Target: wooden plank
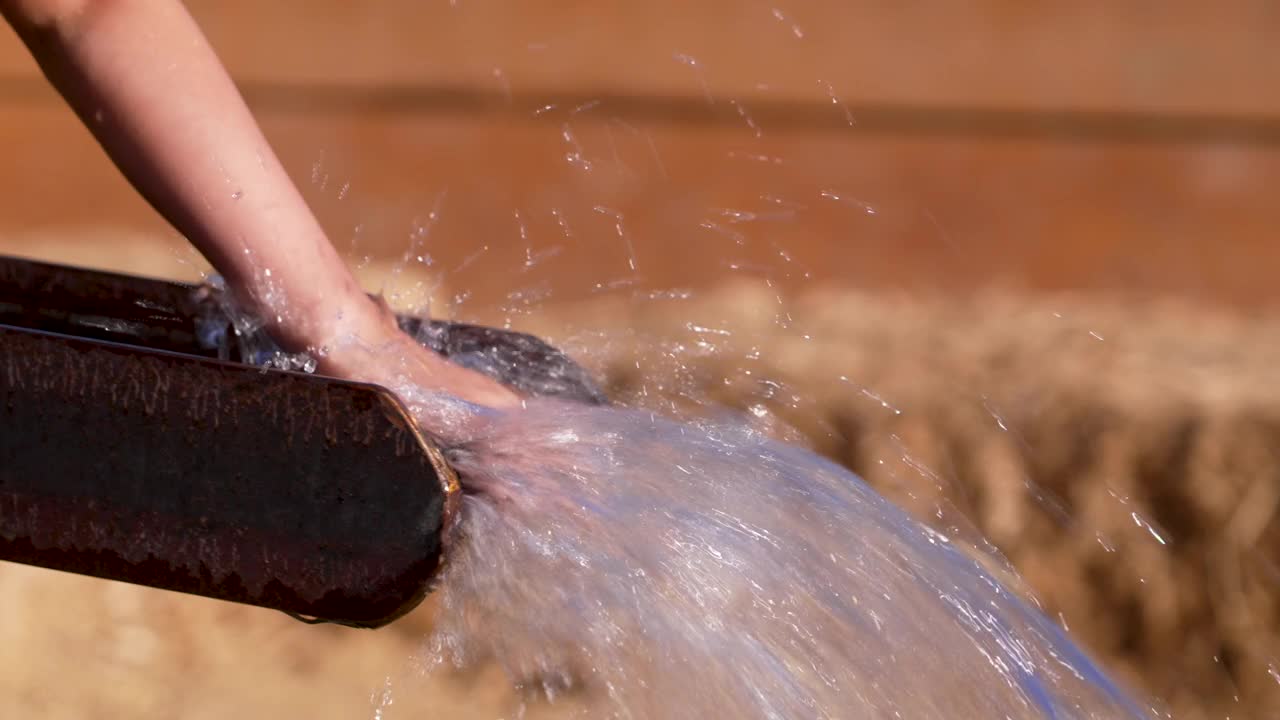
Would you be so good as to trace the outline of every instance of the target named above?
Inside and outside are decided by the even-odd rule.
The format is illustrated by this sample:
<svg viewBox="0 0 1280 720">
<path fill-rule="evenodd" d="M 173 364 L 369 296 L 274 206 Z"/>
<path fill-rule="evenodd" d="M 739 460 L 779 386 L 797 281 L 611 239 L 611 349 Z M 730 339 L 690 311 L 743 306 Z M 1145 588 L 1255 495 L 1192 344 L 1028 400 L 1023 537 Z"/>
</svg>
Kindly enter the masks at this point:
<svg viewBox="0 0 1280 720">
<path fill-rule="evenodd" d="M 241 81 L 250 85 L 391 86 L 421 88 L 461 87 L 536 96 L 601 93 L 668 97 L 714 95 L 751 102 L 829 101 L 829 92 L 848 104 L 1221 114 L 1257 117 L 1280 115 L 1280 94 L 1273 91 L 1280 74 L 1280 9 L 1274 3 L 1250 0 L 1209 3 L 1181 0 L 1157 4 L 1100 0 L 1034 5 L 997 0 L 962 3 L 788 1 L 742 3 L 736 0 L 625 2 L 621 0 L 524 2 L 377 0 L 355 3 L 342 0 L 193 0 L 188 3 Z M 0 43 L 0 76 L 30 76 L 33 67 L 14 42 Z"/>
<path fill-rule="evenodd" d="M 452 291 L 485 308 L 506 306 L 513 312 L 543 299 L 706 286 L 733 276 L 766 276 L 782 288 L 822 282 L 918 290 L 967 290 L 1001 283 L 1044 289 L 1152 290 L 1246 303 L 1280 301 L 1273 270 L 1280 265 L 1280 207 L 1273 198 L 1280 181 L 1280 149 L 1236 146 L 1064 142 L 770 130 L 757 137 L 746 127 L 633 126 L 592 112 L 549 116 L 544 124 L 515 119 L 329 112 L 265 112 L 264 127 L 333 234 L 357 258 L 412 258 L 411 269 L 445 276 Z M 57 252 L 48 237 L 166 235 L 165 227 L 123 182 L 67 110 L 53 102 L 7 107 L 0 133 L 0 251 Z"/>
</svg>

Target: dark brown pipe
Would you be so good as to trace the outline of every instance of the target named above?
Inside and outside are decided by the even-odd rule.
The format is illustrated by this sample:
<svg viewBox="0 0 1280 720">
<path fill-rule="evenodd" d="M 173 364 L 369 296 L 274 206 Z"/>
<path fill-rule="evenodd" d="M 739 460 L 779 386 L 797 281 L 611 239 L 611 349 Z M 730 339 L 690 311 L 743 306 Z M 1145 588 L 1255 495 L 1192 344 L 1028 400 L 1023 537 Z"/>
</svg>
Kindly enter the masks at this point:
<svg viewBox="0 0 1280 720">
<path fill-rule="evenodd" d="M 457 479 L 425 441 L 396 399 L 381 388 L 219 362 L 64 336 L 0 327 L 0 559 L 262 606 L 351 625 L 379 626 L 407 612 L 423 598 L 440 559 L 457 491 Z"/>
<path fill-rule="evenodd" d="M 276 609 L 304 618 L 364 627 L 383 626 L 415 607 L 430 589 L 459 501 L 458 479 L 393 395 L 383 388 L 300 373 L 264 370 L 245 362 L 244 347 L 270 347 L 266 338 L 229 344 L 230 320 L 210 295 L 193 286 L 0 257 L 0 559 Z M 580 366 L 534 337 L 486 328 L 402 319 L 402 326 L 437 351 L 483 370 L 526 393 L 603 403 L 603 396 Z"/>
</svg>

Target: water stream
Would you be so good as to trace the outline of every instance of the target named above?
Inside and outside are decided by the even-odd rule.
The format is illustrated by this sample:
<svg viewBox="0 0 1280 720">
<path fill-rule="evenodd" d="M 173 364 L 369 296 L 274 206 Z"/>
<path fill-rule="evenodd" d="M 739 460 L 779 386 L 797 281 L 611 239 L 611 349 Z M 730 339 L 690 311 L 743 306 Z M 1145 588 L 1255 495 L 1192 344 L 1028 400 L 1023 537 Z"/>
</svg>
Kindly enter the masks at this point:
<svg viewBox="0 0 1280 720">
<path fill-rule="evenodd" d="M 845 469 L 798 447 L 781 444 L 741 424 L 676 422 L 647 411 L 586 407 L 543 399 L 523 410 L 492 415 L 477 433 L 448 449 L 466 487 L 463 525 L 440 585 L 442 616 L 428 643 L 428 667 L 465 669 L 496 660 L 536 708 L 571 698 L 562 716 L 601 718 L 1147 718 L 1147 710 L 1123 693 L 1050 621 L 1008 589 L 947 537 L 917 522 Z"/>
</svg>

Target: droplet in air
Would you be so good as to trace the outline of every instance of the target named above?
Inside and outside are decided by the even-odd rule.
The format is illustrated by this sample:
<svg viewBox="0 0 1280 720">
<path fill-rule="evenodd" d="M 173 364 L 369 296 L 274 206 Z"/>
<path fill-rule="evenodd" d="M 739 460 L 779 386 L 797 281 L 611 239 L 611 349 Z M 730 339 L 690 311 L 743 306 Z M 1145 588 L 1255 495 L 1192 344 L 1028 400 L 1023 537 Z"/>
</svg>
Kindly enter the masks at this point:
<svg viewBox="0 0 1280 720">
<path fill-rule="evenodd" d="M 781 23 L 790 25 L 790 29 L 793 35 L 798 39 L 804 39 L 804 31 L 795 23 L 779 8 L 772 8 L 772 16 Z"/>
</svg>

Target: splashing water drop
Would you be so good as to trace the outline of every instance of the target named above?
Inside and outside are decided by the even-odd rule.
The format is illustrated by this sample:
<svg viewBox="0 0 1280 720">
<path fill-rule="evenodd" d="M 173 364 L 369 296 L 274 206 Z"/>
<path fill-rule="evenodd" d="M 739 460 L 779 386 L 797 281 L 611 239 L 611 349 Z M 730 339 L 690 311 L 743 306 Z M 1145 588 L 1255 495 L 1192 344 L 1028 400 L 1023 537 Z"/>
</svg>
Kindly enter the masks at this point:
<svg viewBox="0 0 1280 720">
<path fill-rule="evenodd" d="M 746 238 L 745 234 L 724 226 L 718 223 L 709 220 L 700 223 L 700 227 L 707 229 L 732 240 L 739 246 L 744 246 L 746 242 Z"/>
<path fill-rule="evenodd" d="M 858 200 L 844 197 L 833 190 L 824 190 L 819 193 L 821 197 L 845 204 L 856 208 L 869 215 L 877 215 L 876 209 L 868 203 Z"/>
<path fill-rule="evenodd" d="M 771 9 L 772 16 L 779 22 L 790 26 L 790 30 L 796 39 L 803 39 L 805 35 L 804 31 L 795 23 L 780 9 L 775 7 Z"/>
<path fill-rule="evenodd" d="M 758 163 L 774 165 L 782 165 L 783 161 L 781 157 L 768 155 L 759 153 L 753 153 L 738 151 L 728 151 L 727 156 L 732 159 L 744 159 Z"/>
<path fill-rule="evenodd" d="M 730 100 L 729 103 L 735 110 L 739 116 L 753 133 L 756 138 L 758 139 L 763 137 L 762 129 L 758 126 L 750 114 L 746 110 L 740 102 L 736 100 Z"/>
<path fill-rule="evenodd" d="M 839 108 L 842 112 L 848 126 L 853 127 L 856 123 L 854 118 L 851 112 L 848 108 L 840 99 L 837 95 L 834 88 L 830 82 L 823 80 L 819 80 L 819 85 L 824 88 L 831 104 Z"/>
<path fill-rule="evenodd" d="M 572 238 L 573 234 L 566 219 L 561 211 L 556 208 L 552 208 L 550 212 L 556 221 L 564 238 L 567 240 Z"/>
<path fill-rule="evenodd" d="M 384 680 L 384 686 L 379 690 L 374 692 L 371 700 L 374 707 L 374 712 L 373 716 L 374 720 L 385 720 L 387 709 L 391 707 L 394 703 L 394 697 L 392 691 L 392 682 L 390 676 Z"/>
<path fill-rule="evenodd" d="M 584 154 L 583 148 L 570 127 L 567 123 L 562 125 L 561 134 L 563 140 L 569 146 L 570 150 L 565 155 L 565 159 L 567 163 L 580 169 L 586 172 L 590 172 L 593 167 L 591 161 L 587 160 Z"/>
<path fill-rule="evenodd" d="M 319 158 L 313 161 L 311 169 L 311 181 L 313 185 L 318 185 L 322 191 L 327 187 L 329 175 L 325 170 L 325 153 L 322 151 Z"/>
<path fill-rule="evenodd" d="M 615 231 L 619 239 L 623 242 L 627 255 L 628 268 L 634 272 L 637 268 L 635 248 L 629 236 L 626 232 L 624 226 L 622 213 L 604 206 L 595 206 L 594 210 L 598 213 L 606 215 L 613 219 Z"/>
<path fill-rule="evenodd" d="M 708 104 L 715 104 L 714 96 L 706 79 L 701 63 L 693 56 L 683 53 L 675 53 L 673 57 L 679 62 L 692 68 L 695 74 L 696 79 L 703 93 L 705 99 Z"/>
</svg>

